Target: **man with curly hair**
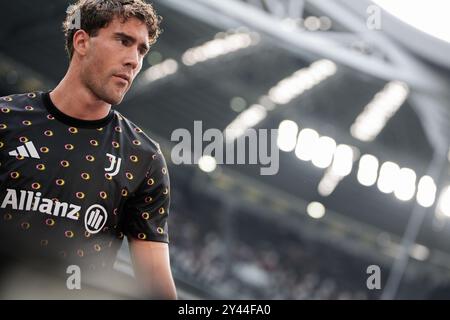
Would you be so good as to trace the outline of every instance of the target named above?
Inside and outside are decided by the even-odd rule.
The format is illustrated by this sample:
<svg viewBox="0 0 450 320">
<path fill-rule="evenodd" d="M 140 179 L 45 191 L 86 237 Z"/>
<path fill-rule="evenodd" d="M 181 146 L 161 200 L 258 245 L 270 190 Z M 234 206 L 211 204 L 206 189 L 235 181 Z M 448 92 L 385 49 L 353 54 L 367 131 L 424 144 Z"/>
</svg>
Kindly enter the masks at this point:
<svg viewBox="0 0 450 320">
<path fill-rule="evenodd" d="M 143 60 L 160 33 L 160 18 L 151 5 L 142 0 L 81 0 L 69 7 L 63 27 L 66 38 L 66 48 L 70 61 L 67 73 L 52 91 L 11 95 L 0 99 L 0 216 L 0 236 L 3 243 L 11 243 L 8 254 L 13 257 L 46 258 L 50 261 L 58 261 L 58 266 L 80 266 L 80 271 L 105 273 L 111 270 L 124 237 L 128 238 L 135 276 L 147 296 L 162 299 L 177 299 L 176 290 L 172 276 L 169 258 L 167 217 L 169 213 L 170 187 L 166 163 L 158 144 L 148 137 L 139 127 L 111 107 L 121 102 L 142 67 Z"/>
</svg>

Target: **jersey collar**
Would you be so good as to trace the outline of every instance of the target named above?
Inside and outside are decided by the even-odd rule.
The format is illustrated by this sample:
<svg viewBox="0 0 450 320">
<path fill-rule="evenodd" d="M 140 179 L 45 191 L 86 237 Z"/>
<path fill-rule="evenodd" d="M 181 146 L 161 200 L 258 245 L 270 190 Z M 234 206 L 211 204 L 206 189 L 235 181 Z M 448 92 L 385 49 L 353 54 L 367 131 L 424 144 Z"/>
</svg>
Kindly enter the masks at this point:
<svg viewBox="0 0 450 320">
<path fill-rule="evenodd" d="M 85 120 L 72 117 L 60 111 L 53 103 L 50 97 L 50 91 L 42 93 L 43 102 L 48 112 L 56 119 L 65 124 L 71 126 L 79 128 L 98 128 L 106 126 L 112 119 L 114 115 L 112 108 L 109 112 L 107 116 L 101 119 L 95 120 Z"/>
</svg>

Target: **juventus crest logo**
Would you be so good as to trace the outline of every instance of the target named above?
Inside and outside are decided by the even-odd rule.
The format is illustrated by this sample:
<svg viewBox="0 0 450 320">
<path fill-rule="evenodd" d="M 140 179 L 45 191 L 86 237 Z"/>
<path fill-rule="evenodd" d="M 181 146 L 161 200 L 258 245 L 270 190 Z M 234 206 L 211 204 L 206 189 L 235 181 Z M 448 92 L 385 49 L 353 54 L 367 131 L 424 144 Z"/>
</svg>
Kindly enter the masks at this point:
<svg viewBox="0 0 450 320">
<path fill-rule="evenodd" d="M 107 168 L 105 168 L 105 172 L 107 172 L 110 176 L 114 176 L 117 175 L 120 169 L 121 163 L 121 158 L 119 158 L 111 154 L 107 153 L 106 155 L 107 155 L 110 161 L 110 166 Z"/>
</svg>

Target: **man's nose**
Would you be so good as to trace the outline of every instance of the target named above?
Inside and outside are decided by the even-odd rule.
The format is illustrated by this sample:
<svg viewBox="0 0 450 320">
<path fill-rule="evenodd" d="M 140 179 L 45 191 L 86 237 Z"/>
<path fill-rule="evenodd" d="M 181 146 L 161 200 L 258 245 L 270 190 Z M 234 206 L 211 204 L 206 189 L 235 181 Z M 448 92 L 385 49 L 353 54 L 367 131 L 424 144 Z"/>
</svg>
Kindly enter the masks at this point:
<svg viewBox="0 0 450 320">
<path fill-rule="evenodd" d="M 125 61 L 125 65 L 131 67 L 132 70 L 136 70 L 138 68 L 139 64 L 139 58 L 140 60 L 139 53 L 136 51 L 138 50 L 130 50 L 130 51 L 127 56 Z"/>
</svg>

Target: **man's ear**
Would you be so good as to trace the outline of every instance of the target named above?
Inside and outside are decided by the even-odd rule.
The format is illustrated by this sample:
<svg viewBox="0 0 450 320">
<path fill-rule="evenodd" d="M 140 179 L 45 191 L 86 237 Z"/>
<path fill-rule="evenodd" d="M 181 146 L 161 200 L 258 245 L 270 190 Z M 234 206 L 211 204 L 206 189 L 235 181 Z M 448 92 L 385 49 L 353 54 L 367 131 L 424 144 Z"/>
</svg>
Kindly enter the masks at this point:
<svg viewBox="0 0 450 320">
<path fill-rule="evenodd" d="M 84 57 L 89 49 L 90 43 L 89 41 L 90 37 L 88 33 L 83 30 L 78 30 L 74 33 L 73 38 L 73 42 L 74 54 L 75 52 Z"/>
</svg>

